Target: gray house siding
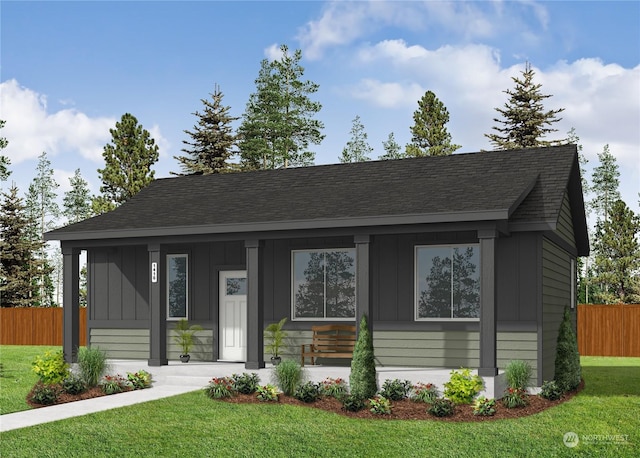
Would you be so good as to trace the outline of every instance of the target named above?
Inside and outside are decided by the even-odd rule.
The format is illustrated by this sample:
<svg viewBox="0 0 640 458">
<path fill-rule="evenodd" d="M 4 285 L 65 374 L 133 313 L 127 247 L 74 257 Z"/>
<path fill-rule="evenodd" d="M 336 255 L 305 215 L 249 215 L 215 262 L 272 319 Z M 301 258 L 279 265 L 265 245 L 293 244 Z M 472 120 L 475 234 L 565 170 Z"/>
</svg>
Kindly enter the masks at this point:
<svg viewBox="0 0 640 458">
<path fill-rule="evenodd" d="M 559 217 L 558 222 L 558 226 L 557 231 L 559 235 L 573 247 L 576 247 L 576 242 L 574 232 L 573 221 L 570 202 L 567 191 L 565 192 Z"/>
</svg>

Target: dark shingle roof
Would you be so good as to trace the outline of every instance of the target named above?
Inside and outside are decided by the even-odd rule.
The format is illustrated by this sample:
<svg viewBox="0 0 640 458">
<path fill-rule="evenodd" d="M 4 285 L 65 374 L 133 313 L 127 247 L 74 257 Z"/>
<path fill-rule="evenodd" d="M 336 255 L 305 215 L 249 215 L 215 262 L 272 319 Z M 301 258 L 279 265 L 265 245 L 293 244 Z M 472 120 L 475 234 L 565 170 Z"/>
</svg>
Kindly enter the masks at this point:
<svg viewBox="0 0 640 458">
<path fill-rule="evenodd" d="M 258 230 L 388 224 L 407 222 L 428 222 L 504 220 L 519 222 L 556 222 L 576 157 L 575 145 L 549 148 L 461 154 L 449 156 L 319 166 L 254 172 L 158 179 L 116 210 L 48 233 L 47 239 L 66 240 L 188 233 L 229 232 Z"/>
</svg>

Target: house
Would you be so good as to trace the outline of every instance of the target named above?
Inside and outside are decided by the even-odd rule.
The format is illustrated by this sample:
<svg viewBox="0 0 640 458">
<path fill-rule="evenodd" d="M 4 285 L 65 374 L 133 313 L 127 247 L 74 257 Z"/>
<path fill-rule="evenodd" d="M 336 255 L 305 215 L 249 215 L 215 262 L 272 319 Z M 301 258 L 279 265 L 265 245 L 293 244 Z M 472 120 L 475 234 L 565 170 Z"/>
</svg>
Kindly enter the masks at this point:
<svg viewBox="0 0 640 458">
<path fill-rule="evenodd" d="M 299 354 L 299 344 L 309 338 L 312 324 L 355 322 L 365 313 L 373 332 L 376 359 L 382 365 L 455 368 L 476 367 L 480 375 L 492 377 L 512 359 L 527 359 L 534 368 L 538 384 L 553 377 L 557 334 L 565 305 L 576 309 L 576 258 L 590 253 L 576 146 L 568 146 L 479 153 L 226 174 L 158 179 L 117 210 L 46 233 L 46 240 L 60 240 L 64 259 L 64 351 L 66 360 L 75 361 L 78 344 L 79 256 L 82 249 L 87 251 L 88 339 L 114 358 L 148 359 L 149 365 L 164 365 L 179 355 L 170 338 L 175 321 L 183 317 L 203 327 L 197 358 L 208 361 L 245 361 L 248 369 L 264 368 L 263 329 L 269 323 L 288 316 L 287 330 L 293 339 L 290 352 Z"/>
</svg>

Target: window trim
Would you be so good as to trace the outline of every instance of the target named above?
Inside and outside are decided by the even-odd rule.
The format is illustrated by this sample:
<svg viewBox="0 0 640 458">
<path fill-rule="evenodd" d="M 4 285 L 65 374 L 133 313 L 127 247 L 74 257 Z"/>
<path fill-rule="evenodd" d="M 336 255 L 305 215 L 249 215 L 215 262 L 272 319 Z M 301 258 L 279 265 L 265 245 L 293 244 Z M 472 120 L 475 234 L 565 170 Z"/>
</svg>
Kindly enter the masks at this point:
<svg viewBox="0 0 640 458">
<path fill-rule="evenodd" d="M 308 249 L 299 249 L 291 250 L 291 258 L 290 271 L 291 285 L 290 289 L 291 293 L 291 320 L 294 321 L 306 322 L 315 321 L 334 321 L 353 322 L 356 318 L 357 310 L 354 310 L 354 317 L 326 317 L 326 269 L 325 267 L 324 296 L 324 317 L 296 317 L 295 312 L 295 266 L 294 261 L 295 253 L 340 252 L 353 252 L 354 266 L 355 271 L 357 272 L 357 253 L 355 247 L 342 248 L 330 248 Z M 354 288 L 354 300 L 357 305 L 357 288 Z"/>
<path fill-rule="evenodd" d="M 479 261 L 477 267 L 481 280 L 482 276 L 481 265 L 481 258 L 482 254 L 480 248 L 480 244 L 476 242 L 471 243 L 441 244 L 414 245 L 414 249 L 414 304 L 414 321 L 421 322 L 479 322 L 481 317 L 473 318 L 460 318 L 450 317 L 446 318 L 442 317 L 419 317 L 418 300 L 419 293 L 418 292 L 419 283 L 418 274 L 418 249 L 423 248 L 449 248 L 451 249 L 459 247 L 476 247 L 478 250 Z M 481 281 L 480 282 L 480 296 L 481 294 Z M 453 270 L 452 268 L 451 276 L 453 277 Z M 451 308 L 451 313 L 453 313 L 453 308 Z M 453 289 L 451 294 L 453 297 Z"/>
<path fill-rule="evenodd" d="M 166 321 L 178 321 L 182 319 L 186 319 L 189 320 L 189 282 L 190 278 L 189 265 L 189 255 L 186 253 L 181 253 L 177 254 L 166 254 L 166 297 L 165 295 L 166 302 Z M 170 266 L 169 258 L 185 258 L 186 270 L 186 276 L 185 283 L 186 281 L 185 294 L 185 317 L 170 317 L 170 302 L 169 300 L 170 290 L 169 272 Z"/>
</svg>

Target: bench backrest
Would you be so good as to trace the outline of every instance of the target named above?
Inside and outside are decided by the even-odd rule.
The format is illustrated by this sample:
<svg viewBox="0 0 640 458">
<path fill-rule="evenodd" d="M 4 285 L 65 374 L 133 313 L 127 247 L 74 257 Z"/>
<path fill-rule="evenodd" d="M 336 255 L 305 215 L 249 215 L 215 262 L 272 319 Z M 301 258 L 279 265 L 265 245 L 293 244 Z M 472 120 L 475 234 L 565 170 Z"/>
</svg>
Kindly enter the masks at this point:
<svg viewBox="0 0 640 458">
<path fill-rule="evenodd" d="M 352 325 L 332 324 L 324 325 L 312 326 L 313 336 L 313 344 L 317 351 L 324 352 L 353 352 L 356 340 L 356 327 Z"/>
</svg>

